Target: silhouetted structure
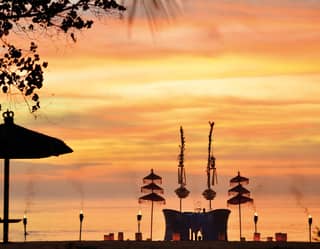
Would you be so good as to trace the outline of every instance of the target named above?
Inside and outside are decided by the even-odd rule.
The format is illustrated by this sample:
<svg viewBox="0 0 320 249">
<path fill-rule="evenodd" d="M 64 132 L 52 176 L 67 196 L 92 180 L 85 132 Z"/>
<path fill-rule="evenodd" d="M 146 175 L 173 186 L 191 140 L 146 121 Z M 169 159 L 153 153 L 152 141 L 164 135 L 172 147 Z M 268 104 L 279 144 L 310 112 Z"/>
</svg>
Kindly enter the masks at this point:
<svg viewBox="0 0 320 249">
<path fill-rule="evenodd" d="M 181 136 L 181 142 L 179 160 L 178 182 L 182 185 L 175 191 L 180 199 L 180 212 L 175 210 L 165 209 L 163 211 L 166 223 L 165 240 L 196 240 L 200 239 L 205 240 L 221 240 L 226 241 L 228 240 L 227 231 L 227 224 L 230 210 L 226 209 L 221 209 L 211 210 L 211 201 L 216 197 L 216 192 L 211 188 L 217 181 L 215 162 L 215 158 L 213 155 L 211 147 L 212 137 L 214 122 L 209 122 L 210 128 L 209 134 L 208 155 L 208 160 L 206 174 L 207 172 L 207 188 L 203 193 L 204 198 L 209 201 L 209 212 L 205 212 L 204 208 L 202 213 L 200 212 L 182 212 L 181 204 L 181 200 L 184 196 L 183 194 L 178 195 L 178 190 L 185 194 L 185 198 L 190 192 L 184 188 L 185 184 L 184 157 L 184 144 L 185 144 L 182 127 L 180 128 Z"/>
<path fill-rule="evenodd" d="M 180 240 L 188 241 L 189 240 L 197 240 L 199 234 L 202 234 L 202 240 L 219 240 L 226 241 L 228 240 L 227 231 L 227 224 L 230 210 L 226 209 L 218 209 L 207 212 L 199 213 L 201 212 L 179 212 L 175 210 L 168 209 L 164 209 L 163 211 L 165 218 L 166 226 L 165 237 L 164 239 L 168 241 L 172 240 L 172 235 L 178 233 L 180 236 Z"/>
<path fill-rule="evenodd" d="M 230 185 L 232 186 L 237 185 L 228 191 L 229 195 L 236 195 L 227 201 L 228 205 L 238 205 L 239 212 L 239 216 L 240 236 L 240 242 L 242 238 L 242 234 L 241 215 L 241 204 L 249 203 L 253 203 L 253 199 L 250 198 L 250 191 L 243 187 L 242 184 L 247 184 L 249 183 L 249 179 L 240 175 L 240 172 L 238 172 L 238 175 L 230 180 Z"/>
<path fill-rule="evenodd" d="M 208 153 L 208 159 L 206 172 L 207 174 L 207 188 L 203 193 L 204 198 L 209 201 L 209 210 L 211 210 L 212 209 L 211 202 L 216 196 L 216 192 L 210 187 L 216 184 L 217 179 L 215 163 L 215 158 L 212 153 L 211 148 L 212 137 L 214 122 L 209 122 L 210 128 L 209 134 Z"/>
<path fill-rule="evenodd" d="M 30 130 L 17 125 L 13 123 L 14 115 L 12 111 L 3 112 L 4 124 L 0 124 L 0 158 L 4 158 L 4 205 L 3 209 L 4 215 L 3 220 L 0 221 L 3 225 L 3 242 L 8 243 L 9 223 L 21 222 L 21 219 L 9 219 L 9 185 L 10 159 L 40 158 L 43 158 L 51 156 L 56 156 L 67 153 L 71 153 L 72 149 L 69 147 L 61 140 Z"/>
<path fill-rule="evenodd" d="M 150 240 L 152 241 L 153 218 L 153 214 L 154 202 L 165 204 L 165 199 L 161 196 L 158 194 L 163 194 L 163 189 L 156 184 L 161 184 L 162 182 L 162 178 L 154 173 L 152 168 L 151 173 L 147 176 L 143 178 L 143 183 L 147 185 L 142 186 L 141 188 L 141 192 L 144 193 L 150 193 L 139 198 L 139 203 L 146 202 L 151 202 L 151 221 Z"/>
<path fill-rule="evenodd" d="M 216 193 L 211 187 L 217 183 L 217 177 L 215 163 L 215 158 L 213 154 L 211 146 L 214 122 L 209 122 L 210 127 L 208 149 L 208 159 L 206 172 L 207 174 L 207 189 L 202 194 L 205 199 L 209 201 L 209 212 L 205 212 L 203 208 L 203 213 L 199 212 L 182 212 L 181 199 L 186 197 L 190 193 L 185 187 L 186 183 L 186 179 L 184 167 L 184 147 L 185 143 L 182 126 L 180 129 L 181 139 L 178 172 L 178 183 L 182 185 L 175 191 L 180 199 L 180 212 L 169 209 L 164 209 L 163 211 L 165 218 L 166 225 L 165 240 L 196 240 L 200 239 L 205 240 L 221 240 L 225 241 L 228 239 L 227 232 L 227 223 L 230 212 L 228 209 L 220 209 L 212 210 L 211 201 L 215 198 Z"/>
<path fill-rule="evenodd" d="M 181 142 L 180 149 L 180 153 L 178 157 L 179 158 L 178 173 L 178 184 L 180 184 L 180 187 L 175 190 L 176 195 L 179 197 L 180 201 L 180 212 L 182 212 L 182 199 L 186 198 L 189 194 L 190 193 L 189 190 L 186 189 L 186 174 L 184 166 L 184 157 L 185 143 L 185 139 L 183 129 L 181 125 L 180 130 L 180 134 Z"/>
</svg>

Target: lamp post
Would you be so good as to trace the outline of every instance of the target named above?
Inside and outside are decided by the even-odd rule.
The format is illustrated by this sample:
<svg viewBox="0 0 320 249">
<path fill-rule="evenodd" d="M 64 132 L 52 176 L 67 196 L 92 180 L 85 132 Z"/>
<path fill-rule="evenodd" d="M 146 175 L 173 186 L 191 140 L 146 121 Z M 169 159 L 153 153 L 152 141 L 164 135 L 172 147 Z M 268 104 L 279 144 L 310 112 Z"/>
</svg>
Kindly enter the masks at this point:
<svg viewBox="0 0 320 249">
<path fill-rule="evenodd" d="M 84 217 L 83 211 L 81 210 L 79 215 L 80 225 L 79 242 L 80 240 L 81 242 L 82 229 L 82 225 Z"/>
<path fill-rule="evenodd" d="M 255 229 L 255 233 L 257 233 L 257 225 L 258 219 L 258 215 L 256 212 L 254 215 L 254 221 Z"/>
<path fill-rule="evenodd" d="M 311 231 L 312 221 L 312 217 L 310 214 L 308 218 L 309 230 L 309 241 L 311 244 Z"/>
<path fill-rule="evenodd" d="M 141 233 L 140 228 L 142 216 L 141 211 L 140 209 L 137 215 L 137 219 L 138 229 L 138 233 Z"/>
<path fill-rule="evenodd" d="M 26 241 L 27 233 L 27 228 L 26 230 L 27 224 L 27 218 L 25 213 L 23 217 L 24 232 L 24 241 Z"/>
</svg>

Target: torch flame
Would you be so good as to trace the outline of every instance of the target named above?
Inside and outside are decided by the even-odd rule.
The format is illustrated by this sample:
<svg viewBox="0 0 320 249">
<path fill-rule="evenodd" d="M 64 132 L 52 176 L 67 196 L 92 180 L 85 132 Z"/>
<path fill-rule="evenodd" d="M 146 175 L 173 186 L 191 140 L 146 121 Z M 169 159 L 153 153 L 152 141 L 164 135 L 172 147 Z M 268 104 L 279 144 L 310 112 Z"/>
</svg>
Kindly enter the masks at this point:
<svg viewBox="0 0 320 249">
<path fill-rule="evenodd" d="M 309 225 L 311 228 L 312 222 L 312 217 L 313 216 L 309 215 L 308 220 Z"/>
<path fill-rule="evenodd" d="M 142 214 L 140 209 L 138 212 L 138 215 L 141 215 Z"/>
<path fill-rule="evenodd" d="M 23 218 L 26 219 L 27 217 L 25 212 Z"/>
<path fill-rule="evenodd" d="M 254 216 L 258 216 L 257 211 L 256 213 L 255 211 Z"/>
<path fill-rule="evenodd" d="M 83 210 L 80 210 L 80 214 L 83 214 Z"/>
</svg>

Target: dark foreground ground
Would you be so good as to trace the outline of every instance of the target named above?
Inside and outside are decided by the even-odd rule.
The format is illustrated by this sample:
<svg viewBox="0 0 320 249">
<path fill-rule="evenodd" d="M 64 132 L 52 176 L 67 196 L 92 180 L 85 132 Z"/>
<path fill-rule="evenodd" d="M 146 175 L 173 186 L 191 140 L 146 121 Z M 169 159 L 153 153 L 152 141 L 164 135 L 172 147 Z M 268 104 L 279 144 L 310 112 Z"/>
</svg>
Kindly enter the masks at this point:
<svg viewBox="0 0 320 249">
<path fill-rule="evenodd" d="M 320 243 L 289 242 L 237 242 L 193 241 L 179 241 L 171 242 L 159 241 L 155 242 L 145 241 L 138 242 L 134 241 L 85 241 L 81 242 L 73 241 L 65 241 L 61 242 L 21 242 L 17 243 L 13 242 L 8 244 L 0 244 L 0 248 L 7 249 L 310 249 L 320 248 Z"/>
</svg>

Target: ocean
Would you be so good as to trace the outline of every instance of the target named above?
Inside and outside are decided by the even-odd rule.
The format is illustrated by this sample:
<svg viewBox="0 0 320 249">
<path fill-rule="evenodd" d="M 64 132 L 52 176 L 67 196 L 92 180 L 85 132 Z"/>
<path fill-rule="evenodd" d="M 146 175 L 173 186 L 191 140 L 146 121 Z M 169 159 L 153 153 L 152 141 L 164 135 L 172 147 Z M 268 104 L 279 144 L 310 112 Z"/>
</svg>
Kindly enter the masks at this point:
<svg viewBox="0 0 320 249">
<path fill-rule="evenodd" d="M 83 240 L 103 240 L 105 234 L 114 233 L 116 239 L 118 232 L 124 232 L 124 240 L 134 240 L 135 232 L 137 232 L 137 224 L 136 215 L 140 209 L 142 214 L 141 229 L 144 240 L 150 237 L 150 204 L 139 205 L 136 199 L 89 199 L 82 202 L 78 200 L 54 199 L 49 199 L 34 200 L 29 206 L 27 212 L 27 241 L 46 241 L 79 240 L 80 223 L 79 218 L 80 209 L 83 209 L 84 215 L 82 237 Z M 308 241 L 309 237 L 308 226 L 308 219 L 309 211 L 313 216 L 312 232 L 316 230 L 316 226 L 320 227 L 320 208 L 317 204 L 317 197 L 313 202 L 309 200 L 307 209 L 295 204 L 294 200 L 288 197 L 284 198 L 279 197 L 273 199 L 267 198 L 259 201 L 259 207 L 244 205 L 241 206 L 242 216 L 242 236 L 249 240 L 253 240 L 254 226 L 253 217 L 256 210 L 258 213 L 258 218 L 257 228 L 261 235 L 261 240 L 265 240 L 269 237 L 273 237 L 278 232 L 287 233 L 288 241 Z M 166 205 L 155 205 L 154 209 L 153 240 L 163 240 L 165 229 L 164 217 L 162 213 L 162 208 L 167 208 L 178 209 L 178 199 L 173 198 L 168 200 Z M 228 237 L 230 241 L 235 241 L 239 240 L 239 215 L 237 207 L 228 207 L 220 201 L 213 202 L 213 208 L 230 208 L 231 212 L 228 223 Z M 24 200 L 10 200 L 10 218 L 22 218 L 25 211 L 25 205 Z M 21 223 L 10 224 L 10 228 L 9 241 L 24 241 L 24 235 L 23 224 Z M 199 203 L 192 200 L 185 200 L 184 211 L 191 211 Z M 2 235 L 2 226 L 0 226 L 0 232 Z M 203 206 L 206 201 L 202 201 Z"/>
</svg>

